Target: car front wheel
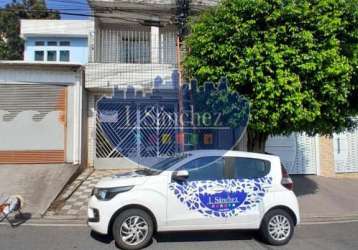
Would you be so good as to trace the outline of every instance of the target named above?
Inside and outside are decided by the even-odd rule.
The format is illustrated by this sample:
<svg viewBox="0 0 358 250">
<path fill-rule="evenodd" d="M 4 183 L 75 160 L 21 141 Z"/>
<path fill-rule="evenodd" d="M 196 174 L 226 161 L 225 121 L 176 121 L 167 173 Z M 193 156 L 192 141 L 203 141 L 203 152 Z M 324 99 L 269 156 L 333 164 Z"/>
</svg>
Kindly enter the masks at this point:
<svg viewBox="0 0 358 250">
<path fill-rule="evenodd" d="M 288 243 L 292 237 L 294 230 L 294 225 L 293 220 L 291 215 L 284 210 L 280 209 L 275 209 L 268 212 L 264 217 L 261 224 L 260 231 L 261 235 L 266 242 L 272 245 L 284 245 Z"/>
<path fill-rule="evenodd" d="M 113 236 L 115 241 L 120 248 L 126 250 L 134 250 L 141 249 L 147 246 L 151 240 L 154 232 L 153 221 L 151 217 L 145 211 L 138 209 L 128 209 L 119 214 L 115 220 L 113 224 Z"/>
</svg>

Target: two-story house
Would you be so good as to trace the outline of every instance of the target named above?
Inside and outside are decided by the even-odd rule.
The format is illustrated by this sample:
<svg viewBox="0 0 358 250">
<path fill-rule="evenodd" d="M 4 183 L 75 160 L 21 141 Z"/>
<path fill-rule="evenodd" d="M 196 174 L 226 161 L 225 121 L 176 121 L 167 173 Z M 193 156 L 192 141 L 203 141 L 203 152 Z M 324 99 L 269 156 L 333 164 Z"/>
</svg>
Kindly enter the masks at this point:
<svg viewBox="0 0 358 250">
<path fill-rule="evenodd" d="M 180 144 L 189 144 L 189 140 L 180 131 L 178 118 L 167 121 L 161 120 L 161 116 L 176 116 L 180 107 L 179 87 L 181 78 L 180 61 L 181 52 L 179 45 L 177 20 L 182 11 L 183 3 L 190 4 L 192 14 L 215 4 L 218 1 L 198 1 L 154 0 L 144 1 L 134 0 L 120 1 L 112 0 L 106 1 L 88 0 L 89 4 L 93 11 L 95 26 L 94 36 L 90 42 L 90 60 L 86 67 L 86 80 L 85 87 L 88 92 L 89 104 L 89 151 L 88 158 L 90 164 L 98 168 L 127 167 L 135 165 L 141 161 L 150 162 L 152 158 L 165 157 L 179 150 Z M 109 109 L 112 116 L 116 118 L 117 122 L 107 117 Z M 113 122 L 101 122 L 107 119 Z M 127 158 L 134 159 L 134 161 L 127 161 Z"/>
<path fill-rule="evenodd" d="M 188 14 L 194 14 L 210 6 L 216 5 L 218 1 L 200 0 L 187 1 L 181 0 L 109 0 L 105 1 L 89 0 L 89 4 L 93 11 L 95 27 L 94 33 L 89 42 L 90 49 L 89 62 L 86 66 L 86 78 L 85 87 L 88 93 L 88 164 L 97 168 L 127 168 L 135 166 L 141 161 L 150 162 L 152 158 L 168 155 L 178 150 L 178 143 L 190 144 L 189 140 L 180 137 L 178 131 L 179 125 L 177 119 L 169 123 L 160 119 L 160 115 L 178 113 L 179 99 L 178 87 L 181 83 L 180 57 L 181 53 L 178 41 L 178 30 L 177 21 L 182 11 L 183 3 L 187 4 Z M 342 144 L 336 134 L 333 143 L 332 139 L 319 137 L 310 137 L 304 134 L 293 134 L 289 136 L 270 137 L 267 143 L 267 151 L 280 155 L 284 163 L 291 173 L 298 174 L 314 174 L 331 175 L 346 171 L 341 167 L 342 157 L 333 151 Z M 351 159 L 354 152 L 345 146 L 344 153 Z M 351 167 L 349 171 L 353 172 L 356 167 Z M 244 136 L 242 144 L 246 144 Z"/>
</svg>

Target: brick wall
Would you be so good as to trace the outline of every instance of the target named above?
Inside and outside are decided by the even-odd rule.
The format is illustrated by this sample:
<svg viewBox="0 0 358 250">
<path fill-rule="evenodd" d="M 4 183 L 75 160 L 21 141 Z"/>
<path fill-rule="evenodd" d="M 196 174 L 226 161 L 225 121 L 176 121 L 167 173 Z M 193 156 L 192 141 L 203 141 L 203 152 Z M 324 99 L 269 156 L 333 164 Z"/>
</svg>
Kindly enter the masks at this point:
<svg viewBox="0 0 358 250">
<path fill-rule="evenodd" d="M 333 150 L 333 141 L 331 137 L 321 136 L 319 140 L 320 146 L 320 150 L 319 154 L 320 160 L 320 174 L 321 176 L 330 177 L 334 177 L 335 175 L 334 153 Z"/>
</svg>

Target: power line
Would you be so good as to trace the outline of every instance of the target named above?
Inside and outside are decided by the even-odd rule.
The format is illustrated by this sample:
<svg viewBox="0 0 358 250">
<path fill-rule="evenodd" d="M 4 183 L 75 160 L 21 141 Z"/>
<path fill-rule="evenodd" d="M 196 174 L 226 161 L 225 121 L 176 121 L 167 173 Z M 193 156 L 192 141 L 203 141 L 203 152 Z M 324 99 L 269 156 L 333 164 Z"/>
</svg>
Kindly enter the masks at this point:
<svg viewBox="0 0 358 250">
<path fill-rule="evenodd" d="M 78 16 L 87 17 L 101 18 L 119 20 L 132 23 L 139 23 L 143 22 L 148 21 L 148 20 L 141 18 L 133 18 L 131 19 L 117 16 L 103 15 L 93 14 L 79 13 L 64 11 L 51 9 L 43 10 L 38 10 L 18 9 L 10 9 L 0 8 L 0 12 L 19 12 L 21 11 L 31 13 L 58 13 L 62 15 Z M 109 12 L 105 13 L 104 12 L 101 14 L 106 14 Z"/>
<path fill-rule="evenodd" d="M 16 12 L 14 13 L 21 11 L 32 13 L 57 13 L 67 15 L 81 16 L 90 17 L 102 17 L 102 16 L 90 14 L 81 13 L 67 12 L 57 10 L 53 9 L 41 10 L 30 10 L 23 8 L 25 9 L 20 8 L 16 9 L 10 9 L 0 8 L 0 12 Z M 111 16 L 107 18 L 121 19 L 123 19 L 119 17 Z"/>
<path fill-rule="evenodd" d="M 7 11 L 12 12 L 10 11 L 16 12 L 16 8 L 19 11 L 23 11 L 35 13 L 48 13 L 46 12 L 53 13 L 58 13 L 62 15 L 90 17 L 121 20 L 127 22 L 136 23 L 140 22 L 144 23 L 149 20 L 139 17 L 121 17 L 117 15 L 109 15 L 117 12 L 115 11 L 122 12 L 138 14 L 138 10 L 134 8 L 105 7 L 98 7 L 93 10 L 87 5 L 82 2 L 78 2 L 74 0 L 49 0 L 46 2 L 50 1 L 60 3 L 73 3 L 81 5 L 77 7 L 71 7 L 64 5 L 58 5 L 56 9 L 38 10 L 24 9 L 19 6 L 11 6 L 10 9 L 0 8 L 0 11 Z M 148 4 L 138 3 L 143 6 L 148 6 Z M 175 20 L 175 15 L 173 12 L 173 20 Z M 88 12 L 86 13 L 77 13 L 79 12 Z"/>
<path fill-rule="evenodd" d="M 67 3 L 80 5 L 87 6 L 89 5 L 83 2 L 78 2 L 74 0 L 48 0 L 45 2 L 49 3 L 47 2 L 55 2 L 64 3 L 68 4 Z"/>
</svg>

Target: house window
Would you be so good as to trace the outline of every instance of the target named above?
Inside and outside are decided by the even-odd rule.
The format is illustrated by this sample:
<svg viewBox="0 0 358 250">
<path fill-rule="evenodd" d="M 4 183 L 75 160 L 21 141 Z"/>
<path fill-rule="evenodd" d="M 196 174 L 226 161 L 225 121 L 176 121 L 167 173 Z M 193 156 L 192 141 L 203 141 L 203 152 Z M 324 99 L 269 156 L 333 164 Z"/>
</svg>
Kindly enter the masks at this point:
<svg viewBox="0 0 358 250">
<path fill-rule="evenodd" d="M 35 46 L 44 46 L 45 44 L 45 42 L 43 41 L 35 41 Z"/>
<path fill-rule="evenodd" d="M 35 56 L 34 54 L 35 61 L 43 61 L 44 59 L 44 51 L 35 51 Z"/>
<path fill-rule="evenodd" d="M 49 46 L 57 46 L 57 42 L 55 41 L 48 41 L 47 44 Z"/>
<path fill-rule="evenodd" d="M 56 51 L 47 51 L 47 61 L 55 61 L 57 60 L 57 56 L 56 53 L 57 55 Z"/>
<path fill-rule="evenodd" d="M 151 59 L 150 58 L 150 54 L 151 52 L 149 36 L 145 37 L 144 38 L 140 37 L 140 32 L 127 32 L 127 34 L 124 34 L 122 38 L 122 50 L 120 50 L 121 54 L 121 62 L 128 63 L 149 63 Z"/>
<path fill-rule="evenodd" d="M 66 50 L 62 50 L 61 52 L 60 50 L 60 61 L 65 62 L 69 62 L 70 60 L 70 51 Z"/>
<path fill-rule="evenodd" d="M 150 27 L 144 26 L 131 29 L 133 28 L 128 28 L 128 30 L 114 29 L 102 29 L 96 33 L 97 38 L 100 44 L 96 49 L 95 54 L 95 60 L 98 62 L 125 63 L 150 63 L 151 59 L 151 36 Z"/>
<path fill-rule="evenodd" d="M 60 46 L 70 46 L 70 41 L 61 41 L 59 42 Z"/>
</svg>

